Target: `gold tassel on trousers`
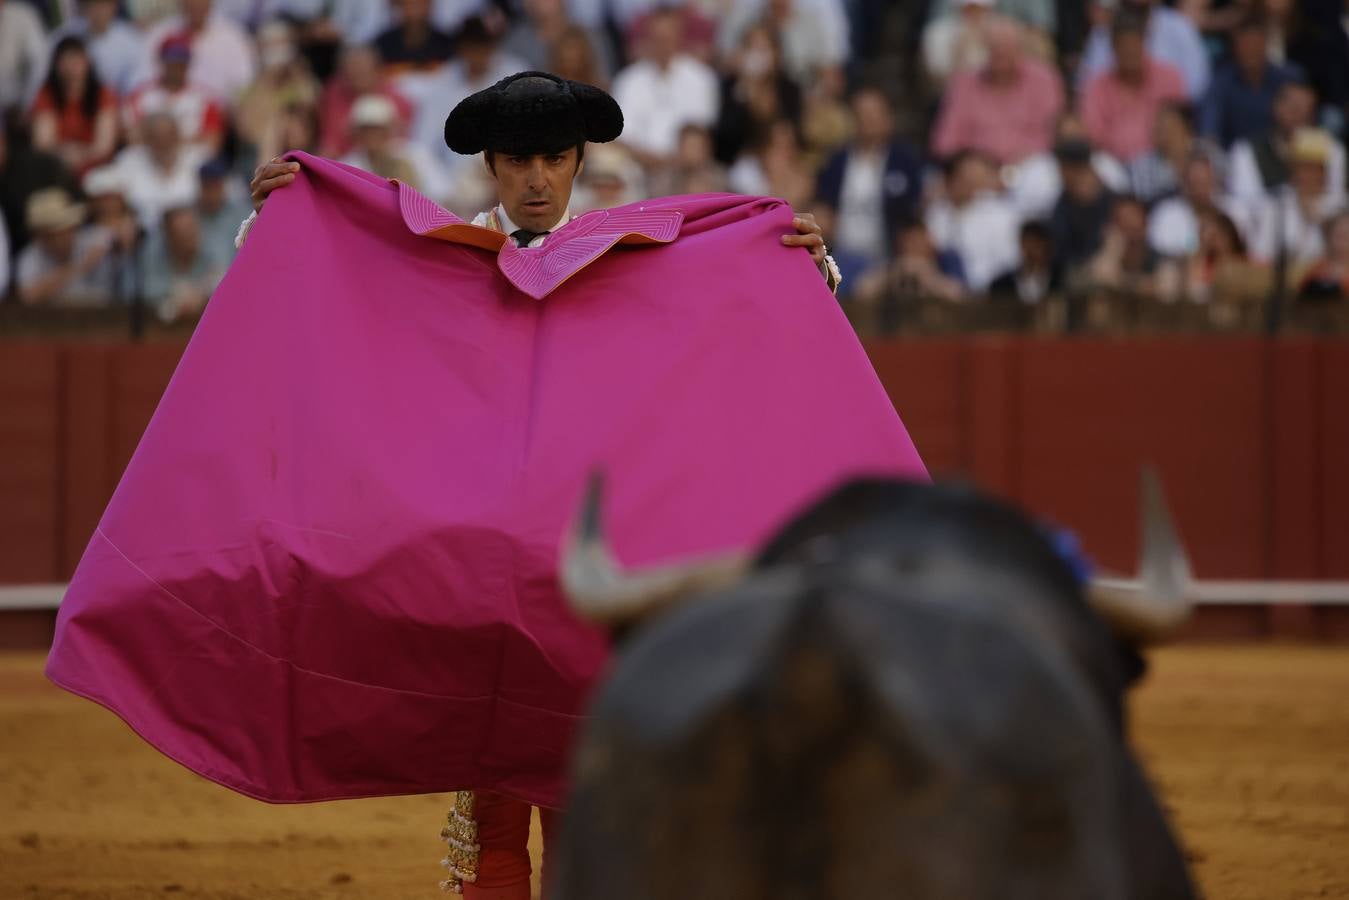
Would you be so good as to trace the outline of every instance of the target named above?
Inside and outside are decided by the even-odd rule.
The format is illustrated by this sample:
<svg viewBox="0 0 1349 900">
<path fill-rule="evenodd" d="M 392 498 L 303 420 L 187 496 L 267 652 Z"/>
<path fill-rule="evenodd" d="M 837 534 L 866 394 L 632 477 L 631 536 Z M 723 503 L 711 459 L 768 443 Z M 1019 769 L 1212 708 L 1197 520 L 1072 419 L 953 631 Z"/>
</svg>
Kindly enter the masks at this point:
<svg viewBox="0 0 1349 900">
<path fill-rule="evenodd" d="M 441 838 L 446 841 L 448 849 L 446 857 L 440 862 L 450 873 L 450 877 L 441 882 L 441 888 L 448 892 L 462 894 L 464 883 L 473 883 L 477 881 L 480 847 L 478 840 L 478 826 L 475 816 L 475 797 L 473 791 L 458 791 L 455 796 L 454 806 L 449 811 L 446 825 L 441 831 Z"/>
</svg>

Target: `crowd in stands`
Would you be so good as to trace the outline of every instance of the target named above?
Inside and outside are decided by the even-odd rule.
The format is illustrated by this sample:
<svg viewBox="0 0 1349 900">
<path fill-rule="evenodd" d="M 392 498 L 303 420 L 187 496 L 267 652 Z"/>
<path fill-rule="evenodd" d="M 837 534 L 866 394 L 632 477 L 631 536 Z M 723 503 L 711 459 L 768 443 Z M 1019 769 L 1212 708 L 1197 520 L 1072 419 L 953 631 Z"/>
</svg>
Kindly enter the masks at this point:
<svg viewBox="0 0 1349 900">
<path fill-rule="evenodd" d="M 396 0 L 0 0 L 0 291 L 9 305 L 93 307 L 141 302 L 166 322 L 198 314 L 233 256 L 235 231 L 251 209 L 247 183 L 255 167 L 289 149 L 321 154 L 406 182 L 466 218 L 495 202 L 482 160 L 455 155 L 443 144 L 443 117 L 459 100 L 513 72 L 538 68 L 609 88 L 623 109 L 627 127 L 619 143 L 589 147 L 571 213 L 663 194 L 727 191 L 778 196 L 818 217 L 845 278 L 839 299 L 872 328 L 916 299 L 953 308 L 1033 310 L 1055 296 L 1127 297 L 1206 310 L 1211 323 L 1254 322 L 1273 303 L 1344 309 L 1349 288 L 1349 233 L 1345 141 L 1349 119 L 1349 0 L 935 0 Z"/>
</svg>

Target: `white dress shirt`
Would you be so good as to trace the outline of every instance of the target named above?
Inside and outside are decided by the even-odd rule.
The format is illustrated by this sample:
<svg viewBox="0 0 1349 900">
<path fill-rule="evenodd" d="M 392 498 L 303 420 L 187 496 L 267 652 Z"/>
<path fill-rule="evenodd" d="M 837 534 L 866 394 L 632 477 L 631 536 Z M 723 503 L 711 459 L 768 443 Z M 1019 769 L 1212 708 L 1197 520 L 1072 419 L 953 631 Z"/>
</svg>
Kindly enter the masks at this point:
<svg viewBox="0 0 1349 900">
<path fill-rule="evenodd" d="M 614 81 L 613 94 L 624 115 L 624 142 L 647 152 L 663 156 L 672 155 L 676 149 L 679 129 L 690 123 L 711 127 L 715 122 L 719 111 L 720 89 L 716 73 L 705 64 L 687 55 L 678 55 L 665 70 L 650 61 L 638 61 L 619 72 Z"/>
<path fill-rule="evenodd" d="M 520 228 L 508 217 L 503 205 L 499 204 L 492 210 L 484 211 L 478 214 L 472 221 L 472 225 L 483 227 L 491 227 L 490 218 L 494 211 L 501 231 L 509 237 Z M 571 220 L 569 207 L 557 222 L 545 233 L 539 234 L 528 243 L 527 248 L 537 248 L 542 246 L 549 235 Z"/>
<path fill-rule="evenodd" d="M 978 196 L 962 207 L 956 207 L 945 200 L 936 201 L 930 206 L 926 219 L 926 224 L 934 244 L 941 250 L 953 250 L 960 256 L 970 291 L 981 294 L 996 277 L 1020 265 L 1019 231 L 1021 219 L 1012 203 L 990 191 Z"/>
</svg>

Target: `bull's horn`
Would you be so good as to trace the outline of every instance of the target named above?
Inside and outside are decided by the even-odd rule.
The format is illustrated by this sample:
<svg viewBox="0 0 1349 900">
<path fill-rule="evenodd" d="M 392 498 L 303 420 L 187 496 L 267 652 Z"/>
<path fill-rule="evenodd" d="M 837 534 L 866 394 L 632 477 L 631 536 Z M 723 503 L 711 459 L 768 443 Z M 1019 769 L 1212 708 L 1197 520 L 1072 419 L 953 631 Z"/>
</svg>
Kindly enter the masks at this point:
<svg viewBox="0 0 1349 900">
<path fill-rule="evenodd" d="M 750 557 L 743 555 L 727 555 L 631 572 L 623 571 L 615 561 L 603 535 L 601 520 L 602 478 L 597 472 L 589 482 L 580 516 L 565 541 L 559 576 L 563 590 L 578 614 L 592 620 L 609 623 L 629 621 L 650 613 L 686 595 L 722 587 L 734 582 L 749 569 Z"/>
<path fill-rule="evenodd" d="M 1099 577 L 1093 579 L 1088 591 L 1089 601 L 1099 614 L 1118 632 L 1141 642 L 1159 641 L 1172 633 L 1190 617 L 1193 607 L 1187 596 L 1190 580 L 1190 567 L 1166 504 L 1159 477 L 1152 467 L 1145 467 L 1141 474 L 1141 545 L 1138 577 L 1131 579 Z"/>
</svg>

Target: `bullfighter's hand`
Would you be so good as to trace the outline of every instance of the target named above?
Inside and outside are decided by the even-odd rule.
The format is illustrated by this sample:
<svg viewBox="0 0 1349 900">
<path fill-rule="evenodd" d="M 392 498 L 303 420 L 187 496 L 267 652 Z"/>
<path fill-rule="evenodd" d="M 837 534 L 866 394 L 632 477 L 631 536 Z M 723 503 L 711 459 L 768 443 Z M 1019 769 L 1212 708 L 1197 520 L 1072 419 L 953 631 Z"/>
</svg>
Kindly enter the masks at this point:
<svg viewBox="0 0 1349 900">
<path fill-rule="evenodd" d="M 816 220 L 813 214 L 805 213 L 798 213 L 792 222 L 797 233 L 784 235 L 781 240 L 784 245 L 804 247 L 808 249 L 813 260 L 817 266 L 822 265 L 827 251 L 823 237 L 823 230 Z"/>
<path fill-rule="evenodd" d="M 268 195 L 274 190 L 291 183 L 294 179 L 300 167 L 298 163 L 291 161 L 285 161 L 277 157 L 257 168 L 250 184 L 250 188 L 254 209 L 259 210 Z"/>
</svg>

